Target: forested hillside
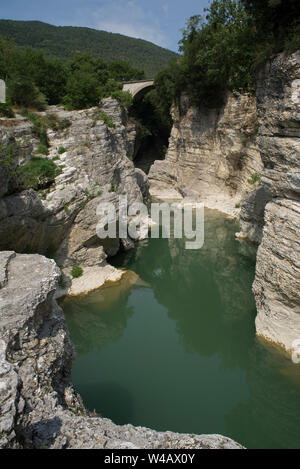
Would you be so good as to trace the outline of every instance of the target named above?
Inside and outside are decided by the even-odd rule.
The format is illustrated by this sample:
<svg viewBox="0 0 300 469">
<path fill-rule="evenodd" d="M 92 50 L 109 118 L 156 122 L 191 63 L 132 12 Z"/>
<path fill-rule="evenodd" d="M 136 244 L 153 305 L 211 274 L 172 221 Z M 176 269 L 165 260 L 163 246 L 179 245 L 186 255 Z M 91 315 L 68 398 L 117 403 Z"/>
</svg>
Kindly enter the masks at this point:
<svg viewBox="0 0 300 469">
<path fill-rule="evenodd" d="M 22 46 L 30 46 L 34 48 L 42 50 L 46 56 L 59 58 L 65 62 L 71 58 L 75 53 L 82 52 L 88 53 L 95 57 L 100 58 L 107 62 L 116 61 L 125 61 L 133 67 L 137 67 L 143 70 L 147 78 L 153 78 L 159 71 L 165 67 L 172 58 L 176 57 L 175 53 L 162 48 L 144 40 L 132 38 L 118 34 L 110 33 L 82 27 L 57 27 L 42 22 L 34 21 L 22 21 L 0 20 L 0 36 L 12 38 L 17 45 Z"/>
</svg>

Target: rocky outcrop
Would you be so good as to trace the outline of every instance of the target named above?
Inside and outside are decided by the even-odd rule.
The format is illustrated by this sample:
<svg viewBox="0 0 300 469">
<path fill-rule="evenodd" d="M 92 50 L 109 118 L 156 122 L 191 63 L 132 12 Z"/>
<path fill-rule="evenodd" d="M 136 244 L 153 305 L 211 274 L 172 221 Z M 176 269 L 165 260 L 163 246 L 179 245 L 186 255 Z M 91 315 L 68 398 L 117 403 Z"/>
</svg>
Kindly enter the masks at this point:
<svg viewBox="0 0 300 469">
<path fill-rule="evenodd" d="M 300 338 L 300 243 L 299 236 L 300 214 L 300 201 L 279 198 L 269 203 L 266 208 L 265 215 L 265 224 L 262 242 L 258 250 L 255 281 L 253 287 L 258 313 L 256 324 L 257 333 L 268 339 L 282 346 L 288 351 L 292 350 L 293 341 Z"/>
<path fill-rule="evenodd" d="M 71 384 L 71 370 L 74 351 L 65 325 L 63 313 L 54 300 L 54 295 L 60 273 L 54 262 L 39 255 L 24 255 L 11 252 L 2 252 L 0 258 L 0 397 L 1 401 L 0 414 L 0 448 L 80 448 L 135 449 L 141 448 L 156 449 L 194 449 L 198 448 L 217 449 L 229 448 L 237 449 L 242 447 L 228 438 L 218 435 L 184 435 L 168 432 L 163 433 L 130 425 L 118 426 L 107 419 L 88 415 Z"/>
<path fill-rule="evenodd" d="M 260 187 L 244 197 L 240 212 L 240 227 L 241 231 L 235 235 L 237 238 L 250 240 L 252 242 L 258 245 L 262 241 L 263 231 L 265 220 L 264 218 L 266 205 L 272 198 L 271 194 L 264 187 Z"/>
<path fill-rule="evenodd" d="M 265 338 L 282 346 L 289 352 L 293 349 L 293 341 L 300 338 L 300 255 L 299 227 L 300 223 L 300 116 L 300 51 L 288 56 L 282 54 L 275 57 L 260 70 L 258 77 L 257 104 L 259 124 L 258 143 L 264 166 L 261 182 L 262 188 L 248 196 L 242 208 L 241 226 L 243 235 L 260 244 L 258 251 L 255 282 L 253 288 L 258 311 L 256 323 L 257 333 Z"/>
<path fill-rule="evenodd" d="M 38 114 L 40 118 L 57 124 L 55 130 L 48 129 L 49 151 L 47 158 L 53 159 L 61 171 L 49 188 L 37 192 L 30 189 L 19 193 L 7 183 L 1 187 L 0 210 L 0 250 L 10 249 L 19 252 L 44 254 L 55 259 L 64 269 L 65 274 L 69 275 L 72 266 L 77 265 L 82 267 L 95 288 L 108 279 L 114 280 L 119 272 L 112 268 L 107 268 L 106 257 L 117 253 L 122 243 L 126 249 L 133 246 L 133 242 L 129 239 L 100 240 L 96 234 L 96 228 L 99 218 L 96 214 L 98 204 L 109 202 L 117 205 L 119 195 L 126 195 L 129 203 L 142 201 L 148 197 L 148 185 L 147 176 L 140 170 L 136 170 L 131 160 L 134 150 L 135 128 L 128 120 L 127 114 L 114 99 L 104 99 L 98 107 L 80 111 L 68 111 L 60 107 L 49 107 L 46 112 Z M 0 121 L 1 140 L 3 148 L 11 148 L 11 155 L 7 155 L 16 167 L 26 161 L 36 154 L 38 142 L 34 135 L 31 123 L 21 117 Z M 78 293 L 86 291 L 87 279 L 81 279 L 74 290 Z M 7 180 L 7 168 L 3 167 L 0 171 L 0 180 Z M 59 123 L 68 123 L 60 127 Z M 93 275 L 91 268 L 96 269 Z"/>
<path fill-rule="evenodd" d="M 263 167 L 256 143 L 257 123 L 255 98 L 244 95 L 235 96 L 228 95 L 224 106 L 219 109 L 196 108 L 190 106 L 186 96 L 182 96 L 179 108 L 173 105 L 172 111 L 173 125 L 167 154 L 165 160 L 155 162 L 149 173 L 151 195 L 161 198 L 190 198 L 204 202 L 208 207 L 219 208 L 225 212 L 233 214 L 245 193 L 252 190 L 256 175 L 259 176 Z"/>
</svg>

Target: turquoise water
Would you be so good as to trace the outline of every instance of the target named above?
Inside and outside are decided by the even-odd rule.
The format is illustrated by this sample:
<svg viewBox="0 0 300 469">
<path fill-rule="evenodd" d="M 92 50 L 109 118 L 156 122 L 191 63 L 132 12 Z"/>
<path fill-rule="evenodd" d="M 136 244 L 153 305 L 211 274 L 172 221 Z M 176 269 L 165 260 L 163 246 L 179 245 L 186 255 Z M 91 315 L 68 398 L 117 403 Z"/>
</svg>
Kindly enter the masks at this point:
<svg viewBox="0 0 300 469">
<path fill-rule="evenodd" d="M 205 244 L 200 251 L 188 251 L 184 249 L 184 240 L 151 239 L 140 242 L 137 248 L 114 258 L 114 265 L 134 271 L 140 277 L 136 284 L 134 275 L 128 274 L 123 281 L 82 298 L 64 300 L 62 304 L 77 354 L 73 370 L 73 381 L 87 407 L 120 424 L 130 423 L 155 429 L 199 434 L 204 433 L 220 433 L 233 438 L 249 448 L 300 448 L 300 365 L 295 365 L 279 351 L 256 340 L 254 323 L 256 311 L 251 289 L 255 270 L 255 249 L 246 243 L 235 240 L 234 233 L 239 229 L 235 222 L 214 211 L 206 211 Z"/>
</svg>

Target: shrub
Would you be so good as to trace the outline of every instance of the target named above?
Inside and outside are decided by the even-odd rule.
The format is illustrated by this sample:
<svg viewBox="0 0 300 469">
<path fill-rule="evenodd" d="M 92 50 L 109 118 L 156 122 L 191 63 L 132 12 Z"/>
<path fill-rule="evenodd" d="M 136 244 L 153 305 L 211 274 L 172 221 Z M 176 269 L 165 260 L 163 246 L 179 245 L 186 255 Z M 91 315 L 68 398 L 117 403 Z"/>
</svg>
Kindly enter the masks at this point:
<svg viewBox="0 0 300 469">
<path fill-rule="evenodd" d="M 111 116 L 107 115 L 104 111 L 100 111 L 96 118 L 96 120 L 102 120 L 107 127 L 111 128 L 115 128 L 115 125 L 113 120 Z"/>
<path fill-rule="evenodd" d="M 15 115 L 10 105 L 5 103 L 0 103 L 0 117 L 13 118 L 15 117 Z"/>
<path fill-rule="evenodd" d="M 21 167 L 20 170 L 22 177 L 24 187 L 35 189 L 35 190 L 47 187 L 53 182 L 56 176 L 60 174 L 61 169 L 57 167 L 55 163 L 51 160 L 44 158 L 36 157 Z"/>
<path fill-rule="evenodd" d="M 10 173 L 14 171 L 17 165 L 16 153 L 18 148 L 17 149 L 17 145 L 13 143 L 9 143 L 8 145 L 4 144 L 0 144 L 0 166 L 4 168 Z"/>
<path fill-rule="evenodd" d="M 55 131 L 62 131 L 70 127 L 72 124 L 70 120 L 66 118 L 59 120 L 57 116 L 54 114 L 48 114 L 45 119 L 47 121 L 46 122 L 51 129 Z"/>
<path fill-rule="evenodd" d="M 261 181 L 261 175 L 257 173 L 253 173 L 249 179 L 248 178 L 248 183 L 252 185 L 256 185 L 257 184 L 259 185 Z"/>
<path fill-rule="evenodd" d="M 66 118 L 58 122 L 58 130 L 64 130 L 68 128 L 72 125 L 71 121 Z"/>
<path fill-rule="evenodd" d="M 111 186 L 109 192 L 115 192 L 115 188 L 116 190 L 115 185 L 112 181 Z"/>
<path fill-rule="evenodd" d="M 66 152 L 66 149 L 62 146 L 61 145 L 58 149 L 58 154 L 60 155 Z"/>
<path fill-rule="evenodd" d="M 133 98 L 129 91 L 125 91 L 119 90 L 111 93 L 111 97 L 114 99 L 117 99 L 121 105 L 122 106 L 127 109 L 129 109 L 131 106 L 133 102 Z"/>
<path fill-rule="evenodd" d="M 40 140 L 40 143 L 48 148 L 49 146 L 48 138 L 47 133 L 47 127 L 45 123 L 34 113 L 29 111 L 25 109 L 20 113 L 34 124 L 32 131 L 33 135 Z"/>
<path fill-rule="evenodd" d="M 38 152 L 38 153 L 46 155 L 48 154 L 48 149 L 44 144 L 40 143 L 37 150 Z"/>
<path fill-rule="evenodd" d="M 82 276 L 83 274 L 83 270 L 82 268 L 77 266 L 73 266 L 71 273 L 72 277 L 74 278 L 78 278 Z"/>
</svg>

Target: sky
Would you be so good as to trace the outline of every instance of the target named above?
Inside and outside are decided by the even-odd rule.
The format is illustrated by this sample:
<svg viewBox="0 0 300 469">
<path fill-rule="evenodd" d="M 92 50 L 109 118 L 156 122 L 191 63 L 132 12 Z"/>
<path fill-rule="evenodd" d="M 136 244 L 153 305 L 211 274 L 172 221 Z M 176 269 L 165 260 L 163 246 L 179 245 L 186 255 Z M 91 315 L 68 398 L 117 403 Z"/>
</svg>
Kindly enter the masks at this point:
<svg viewBox="0 0 300 469">
<path fill-rule="evenodd" d="M 197 14 L 203 14 L 203 8 L 209 5 L 210 0 L 24 0 L 0 0 L 0 19 L 27 20 L 37 20 L 60 26 L 82 26 L 122 34 L 133 37 L 144 39 L 166 48 L 177 51 L 178 47 L 178 42 L 181 38 L 181 30 L 190 16 Z"/>
</svg>

